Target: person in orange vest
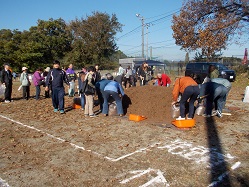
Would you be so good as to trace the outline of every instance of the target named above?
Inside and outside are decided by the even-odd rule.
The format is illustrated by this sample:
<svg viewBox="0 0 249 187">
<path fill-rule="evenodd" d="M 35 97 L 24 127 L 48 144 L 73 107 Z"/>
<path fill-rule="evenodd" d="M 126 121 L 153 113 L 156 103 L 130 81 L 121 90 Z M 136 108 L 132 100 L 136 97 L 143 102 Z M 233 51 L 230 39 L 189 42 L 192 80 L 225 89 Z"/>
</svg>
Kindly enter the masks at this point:
<svg viewBox="0 0 249 187">
<path fill-rule="evenodd" d="M 198 85 L 192 77 L 194 77 L 194 75 L 189 75 L 191 76 L 187 76 L 176 79 L 172 93 L 173 97 L 173 100 L 172 105 L 175 105 L 180 94 L 181 94 L 180 105 L 180 115 L 177 119 L 177 120 L 181 120 L 185 119 L 185 110 L 186 110 L 185 106 L 189 99 L 189 111 L 187 119 L 192 119 L 194 116 L 194 103 L 196 100 L 200 92 L 199 86 Z"/>
</svg>

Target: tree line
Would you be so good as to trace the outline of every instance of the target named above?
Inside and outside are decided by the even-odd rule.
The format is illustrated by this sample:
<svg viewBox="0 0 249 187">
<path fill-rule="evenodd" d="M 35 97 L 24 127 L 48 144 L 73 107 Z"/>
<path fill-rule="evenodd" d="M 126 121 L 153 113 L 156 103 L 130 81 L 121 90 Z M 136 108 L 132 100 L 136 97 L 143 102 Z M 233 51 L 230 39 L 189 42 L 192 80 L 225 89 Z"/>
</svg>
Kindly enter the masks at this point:
<svg viewBox="0 0 249 187">
<path fill-rule="evenodd" d="M 15 71 L 20 71 L 22 66 L 26 66 L 32 71 L 39 67 L 51 66 L 53 60 L 60 60 L 63 66 L 67 66 L 68 64 L 72 63 L 79 68 L 95 64 L 99 64 L 100 67 L 110 69 L 108 68 L 113 68 L 118 65 L 118 58 L 127 57 L 120 51 L 119 51 L 115 41 L 115 37 L 117 33 L 122 31 L 122 24 L 118 22 L 118 20 L 115 14 L 111 15 L 111 16 L 105 13 L 97 12 L 93 12 L 93 14 L 84 18 L 72 20 L 67 24 L 62 18 L 56 19 L 42 20 L 38 20 L 36 26 L 32 26 L 27 30 L 21 31 L 17 30 L 3 29 L 0 30 L 0 64 L 9 63 Z"/>
</svg>

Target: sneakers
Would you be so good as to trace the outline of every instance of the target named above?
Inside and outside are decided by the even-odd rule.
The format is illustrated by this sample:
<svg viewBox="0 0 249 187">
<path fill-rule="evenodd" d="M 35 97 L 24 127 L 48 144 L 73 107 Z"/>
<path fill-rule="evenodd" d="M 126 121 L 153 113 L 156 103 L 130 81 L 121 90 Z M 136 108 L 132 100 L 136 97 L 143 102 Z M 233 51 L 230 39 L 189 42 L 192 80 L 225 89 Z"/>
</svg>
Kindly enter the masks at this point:
<svg viewBox="0 0 249 187">
<path fill-rule="evenodd" d="M 54 112 L 58 112 L 58 109 L 54 109 Z"/>
<path fill-rule="evenodd" d="M 12 101 L 7 100 L 3 101 L 6 103 L 10 103 Z"/>
<path fill-rule="evenodd" d="M 211 115 L 203 114 L 202 116 L 206 118 L 208 118 L 213 117 Z"/>
<path fill-rule="evenodd" d="M 218 109 L 217 112 L 216 116 L 220 118 L 222 117 L 222 114 Z"/>
<path fill-rule="evenodd" d="M 92 118 L 97 117 L 94 113 L 93 115 L 90 115 L 88 116 Z"/>
<path fill-rule="evenodd" d="M 60 110 L 60 114 L 64 114 L 66 112 L 64 110 Z"/>
<path fill-rule="evenodd" d="M 182 118 L 180 115 L 177 119 L 176 117 L 176 120 L 185 120 L 185 118 Z"/>
<path fill-rule="evenodd" d="M 212 111 L 211 117 L 212 116 L 216 116 L 217 114 L 217 110 L 216 110 Z"/>
</svg>

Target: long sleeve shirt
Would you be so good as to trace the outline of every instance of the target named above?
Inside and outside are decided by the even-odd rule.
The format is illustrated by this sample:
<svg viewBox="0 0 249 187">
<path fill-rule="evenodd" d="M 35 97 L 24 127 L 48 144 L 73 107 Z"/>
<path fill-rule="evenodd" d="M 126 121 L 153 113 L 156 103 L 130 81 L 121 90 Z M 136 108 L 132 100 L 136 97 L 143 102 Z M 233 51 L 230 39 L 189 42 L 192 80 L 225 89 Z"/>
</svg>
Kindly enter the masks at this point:
<svg viewBox="0 0 249 187">
<path fill-rule="evenodd" d="M 37 86 L 39 85 L 39 81 L 40 81 L 44 80 L 44 76 L 43 78 L 40 73 L 38 72 L 40 71 L 35 71 L 35 73 L 33 75 L 33 83 L 36 87 Z"/>
<path fill-rule="evenodd" d="M 85 77 L 85 81 L 87 79 L 88 81 L 88 85 L 94 88 L 95 88 L 95 84 L 94 86 L 95 82 L 94 78 L 92 74 L 88 72 Z"/>
<path fill-rule="evenodd" d="M 111 82 L 111 80 L 103 79 L 99 81 L 95 84 L 96 89 L 103 90 L 104 90 L 105 86 L 109 83 Z"/>
<path fill-rule="evenodd" d="M 198 85 L 191 77 L 185 76 L 187 77 L 178 78 L 175 82 L 174 88 L 172 92 L 173 97 L 173 101 L 177 101 L 178 97 L 181 92 L 182 95 L 186 87 L 191 86 L 196 86 Z"/>
<path fill-rule="evenodd" d="M 66 73 L 68 77 L 69 81 L 75 81 L 76 79 L 76 73 L 75 72 L 72 68 L 68 68 L 66 71 Z"/>
<path fill-rule="evenodd" d="M 168 78 L 170 77 L 165 74 L 162 74 L 162 78 L 160 79 L 161 78 L 157 78 L 158 82 L 158 85 L 161 86 L 168 86 L 166 85 L 171 83 L 171 82 L 170 78 Z"/>
<path fill-rule="evenodd" d="M 221 86 L 224 87 L 224 85 L 214 82 L 208 82 L 204 83 L 201 85 L 200 92 L 199 96 L 201 97 L 207 95 L 214 95 L 215 91 L 215 89 Z"/>
<path fill-rule="evenodd" d="M 7 85 L 8 84 L 12 84 L 12 74 L 10 70 L 4 69 L 3 69 L 1 73 L 1 79 L 0 77 L 1 82 Z"/>
<path fill-rule="evenodd" d="M 220 78 L 215 78 L 210 80 L 212 81 L 210 82 L 216 82 L 216 83 L 224 85 L 228 90 L 230 90 L 232 85 L 231 85 L 230 81 L 226 80 L 228 79 Z"/>
<path fill-rule="evenodd" d="M 53 69 L 48 73 L 46 81 L 46 86 L 49 86 L 51 83 L 52 89 L 55 88 L 59 88 L 64 87 L 63 85 L 64 81 L 68 86 L 69 84 L 68 79 L 65 72 L 62 70 L 58 68 L 59 69 L 55 68 Z"/>
<path fill-rule="evenodd" d="M 111 91 L 118 93 L 120 93 L 123 97 L 125 93 L 124 93 L 123 89 L 119 83 L 115 81 L 112 81 L 110 82 L 105 86 L 104 91 L 108 91 L 106 90 Z"/>
</svg>

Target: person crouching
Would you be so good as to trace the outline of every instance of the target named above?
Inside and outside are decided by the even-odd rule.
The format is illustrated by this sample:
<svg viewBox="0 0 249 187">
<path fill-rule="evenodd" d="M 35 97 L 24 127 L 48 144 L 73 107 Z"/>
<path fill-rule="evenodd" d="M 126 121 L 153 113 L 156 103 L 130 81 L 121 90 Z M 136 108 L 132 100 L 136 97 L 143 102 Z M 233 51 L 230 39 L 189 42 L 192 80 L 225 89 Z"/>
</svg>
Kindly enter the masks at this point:
<svg viewBox="0 0 249 187">
<path fill-rule="evenodd" d="M 107 116 L 108 114 L 109 109 L 108 108 L 108 100 L 111 95 L 115 101 L 117 105 L 117 109 L 118 115 L 122 117 L 124 115 L 122 103 L 122 100 L 119 94 L 122 94 L 120 95 L 124 96 L 124 92 L 122 86 L 117 82 L 113 80 L 113 76 L 109 73 L 106 75 L 108 80 L 111 80 L 111 82 L 110 82 L 106 85 L 104 89 L 103 96 L 104 99 L 103 108 L 102 112 L 104 116 Z"/>
<path fill-rule="evenodd" d="M 179 94 L 182 94 L 180 102 L 180 114 L 179 118 L 176 119 L 179 120 L 185 119 L 185 106 L 188 100 L 189 100 L 189 108 L 188 119 L 192 119 L 194 116 L 194 103 L 196 100 L 200 92 L 200 90 L 197 83 L 196 83 L 192 77 L 193 77 L 193 74 L 190 78 L 190 76 L 186 76 L 181 78 L 178 78 L 175 82 L 174 88 L 172 93 L 173 97 L 173 100 L 172 105 L 176 104 Z"/>
</svg>

